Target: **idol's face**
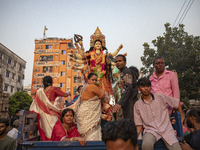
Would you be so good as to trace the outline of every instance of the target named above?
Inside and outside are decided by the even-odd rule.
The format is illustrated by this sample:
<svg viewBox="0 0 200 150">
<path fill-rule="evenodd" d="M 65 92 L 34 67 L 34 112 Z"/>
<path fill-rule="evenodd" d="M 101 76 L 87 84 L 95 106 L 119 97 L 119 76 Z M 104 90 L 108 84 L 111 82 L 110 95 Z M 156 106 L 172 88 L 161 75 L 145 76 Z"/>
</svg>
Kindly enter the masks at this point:
<svg viewBox="0 0 200 150">
<path fill-rule="evenodd" d="M 96 41 L 94 47 L 96 50 L 101 50 L 101 48 L 102 46 L 100 41 Z"/>
<path fill-rule="evenodd" d="M 88 84 L 92 84 L 96 85 L 97 81 L 97 77 L 98 76 L 94 75 L 89 79 L 88 80 Z"/>
<path fill-rule="evenodd" d="M 161 73 L 163 72 L 165 68 L 165 64 L 163 59 L 158 59 L 154 61 L 156 62 L 153 64 L 153 65 L 156 70 L 156 72 Z"/>
</svg>

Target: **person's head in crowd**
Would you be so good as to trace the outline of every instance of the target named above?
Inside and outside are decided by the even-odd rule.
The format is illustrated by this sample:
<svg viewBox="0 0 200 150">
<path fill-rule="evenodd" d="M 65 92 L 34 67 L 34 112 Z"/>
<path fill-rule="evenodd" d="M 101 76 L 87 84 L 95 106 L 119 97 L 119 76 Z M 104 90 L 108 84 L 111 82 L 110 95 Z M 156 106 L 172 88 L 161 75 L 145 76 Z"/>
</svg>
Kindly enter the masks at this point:
<svg viewBox="0 0 200 150">
<path fill-rule="evenodd" d="M 81 90 L 83 86 L 83 85 L 79 85 L 81 86 L 78 86 L 77 91 L 79 94 Z"/>
<path fill-rule="evenodd" d="M 53 80 L 51 76 L 45 76 L 42 81 L 43 83 L 44 89 L 49 86 L 52 86 L 53 82 Z"/>
<path fill-rule="evenodd" d="M 97 81 L 97 75 L 94 73 L 89 73 L 87 78 L 87 82 L 88 84 L 92 84 L 96 85 Z"/>
<path fill-rule="evenodd" d="M 200 124 L 200 109 L 198 108 L 192 107 L 194 108 L 190 108 L 186 113 L 186 121 L 188 128 L 192 128 L 197 129 L 197 125 L 198 127 Z"/>
<path fill-rule="evenodd" d="M 104 141 L 106 145 L 107 150 L 133 150 L 138 146 L 137 137 L 137 132 L 136 127 L 134 123 L 131 119 L 122 119 L 118 121 L 107 122 L 102 130 L 102 141 Z"/>
<path fill-rule="evenodd" d="M 144 96 L 148 96 L 150 94 L 151 88 L 151 83 L 149 79 L 145 77 L 143 77 L 139 79 L 138 82 L 138 90 L 141 91 L 142 95 Z"/>
<path fill-rule="evenodd" d="M 20 115 L 20 109 L 18 109 L 15 111 L 15 115 L 19 117 Z"/>
<path fill-rule="evenodd" d="M 154 68 L 155 68 L 157 73 L 161 73 L 164 72 L 165 68 L 165 62 L 163 57 L 157 56 L 159 57 L 154 58 L 153 63 Z"/>
<path fill-rule="evenodd" d="M 126 57 L 124 55 L 120 54 L 115 57 L 116 67 L 121 71 L 125 68 L 126 64 Z"/>
<path fill-rule="evenodd" d="M 71 125 L 73 122 L 74 117 L 75 113 L 74 113 L 73 109 L 67 108 L 68 109 L 64 109 L 62 112 L 62 120 L 61 118 L 62 123 Z"/>
<path fill-rule="evenodd" d="M 133 66 L 130 66 L 129 69 L 131 69 L 136 78 L 137 80 L 139 76 L 139 69 L 138 71 L 137 67 Z"/>
<path fill-rule="evenodd" d="M 0 119 L 0 135 L 1 137 L 5 137 L 9 127 L 9 120 L 4 118 Z"/>
<path fill-rule="evenodd" d="M 19 119 L 18 119 L 14 121 L 12 127 L 18 129 L 19 123 Z"/>
</svg>

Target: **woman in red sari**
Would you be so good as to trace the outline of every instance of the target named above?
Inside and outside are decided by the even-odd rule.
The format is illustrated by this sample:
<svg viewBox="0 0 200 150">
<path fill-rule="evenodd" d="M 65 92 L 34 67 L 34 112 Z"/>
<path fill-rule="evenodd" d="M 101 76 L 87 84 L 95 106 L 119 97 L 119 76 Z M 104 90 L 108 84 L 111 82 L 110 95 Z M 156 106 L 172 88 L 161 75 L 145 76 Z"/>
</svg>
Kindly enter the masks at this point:
<svg viewBox="0 0 200 150">
<path fill-rule="evenodd" d="M 57 96 L 66 97 L 68 96 L 68 94 L 55 87 L 51 86 L 53 85 L 53 81 L 51 76 L 46 76 L 43 78 L 43 82 L 44 88 L 40 88 L 36 91 L 35 96 L 35 98 L 30 107 L 30 111 L 34 112 L 38 114 L 38 125 L 40 136 L 43 142 L 44 141 L 72 141 L 73 139 L 66 138 L 66 134 L 64 129 L 60 120 L 62 109 L 57 108 L 54 104 L 54 102 Z M 82 141 L 82 145 L 84 145 L 85 142 L 81 139 L 77 139 L 77 140 Z"/>
<path fill-rule="evenodd" d="M 80 135 L 78 131 L 74 122 L 73 123 L 74 118 L 74 114 L 75 115 L 73 110 L 69 108 L 68 108 L 64 110 L 63 110 L 62 114 L 62 118 L 61 121 L 62 119 L 62 124 L 65 130 L 65 132 L 67 136 L 67 138 L 73 138 L 75 141 L 76 137 L 80 137 Z"/>
</svg>

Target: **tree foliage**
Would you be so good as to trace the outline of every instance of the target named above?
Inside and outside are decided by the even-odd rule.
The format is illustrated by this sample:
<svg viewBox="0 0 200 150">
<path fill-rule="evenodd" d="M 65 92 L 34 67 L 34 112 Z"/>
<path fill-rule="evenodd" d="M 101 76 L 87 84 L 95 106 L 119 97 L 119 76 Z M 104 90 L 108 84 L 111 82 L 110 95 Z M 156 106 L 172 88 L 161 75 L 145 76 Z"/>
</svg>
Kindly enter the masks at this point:
<svg viewBox="0 0 200 150">
<path fill-rule="evenodd" d="M 32 102 L 32 98 L 29 94 L 24 92 L 25 91 L 19 91 L 21 92 L 17 92 L 13 94 L 13 95 L 9 97 L 9 115 L 14 115 L 16 110 L 18 109 L 23 110 L 29 110 L 29 108 Z"/>
<path fill-rule="evenodd" d="M 142 57 L 141 58 L 142 63 L 145 66 L 140 69 L 144 71 L 145 75 L 149 77 L 153 72 L 154 70 L 152 63 L 154 58 L 157 56 L 162 56 L 165 60 L 165 64 L 167 69 L 170 70 L 176 70 L 176 71 L 178 75 L 180 91 L 181 96 L 181 100 L 186 101 L 189 99 L 199 99 L 200 97 L 200 36 L 198 36 L 188 35 L 188 33 L 184 31 L 184 25 L 180 23 L 179 27 L 176 27 L 172 28 L 169 23 L 165 23 L 165 31 L 162 36 L 160 36 L 153 40 L 152 42 L 153 46 L 157 49 L 151 48 L 150 49 L 150 45 L 147 43 L 143 44 L 144 48 L 144 52 Z"/>
</svg>

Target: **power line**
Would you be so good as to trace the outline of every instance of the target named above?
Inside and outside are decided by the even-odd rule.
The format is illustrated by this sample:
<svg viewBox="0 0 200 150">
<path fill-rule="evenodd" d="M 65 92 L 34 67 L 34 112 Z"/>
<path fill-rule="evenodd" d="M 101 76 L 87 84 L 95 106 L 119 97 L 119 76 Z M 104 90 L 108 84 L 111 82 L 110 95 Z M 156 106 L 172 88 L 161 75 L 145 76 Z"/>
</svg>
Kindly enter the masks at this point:
<svg viewBox="0 0 200 150">
<path fill-rule="evenodd" d="M 193 0 L 188 9 L 180 23 L 182 23 L 184 19 L 190 8 L 194 1 L 195 0 Z"/>
<path fill-rule="evenodd" d="M 189 5 L 191 6 L 190 3 L 192 4 L 193 2 L 191 3 L 192 0 L 189 1 L 176 26 L 178 26 L 180 24 L 181 20 L 183 20 L 184 19 L 183 16 L 186 16 L 187 13 L 190 7 L 188 8 Z M 193 0 L 194 1 L 194 0 Z M 186 13 L 185 13 L 186 12 Z M 183 18 L 183 19 L 182 19 Z"/>
<path fill-rule="evenodd" d="M 172 27 L 174 27 L 174 25 L 176 22 L 184 6 L 187 0 L 185 0 L 185 1 L 181 9 L 178 14 L 174 23 Z"/>
</svg>

